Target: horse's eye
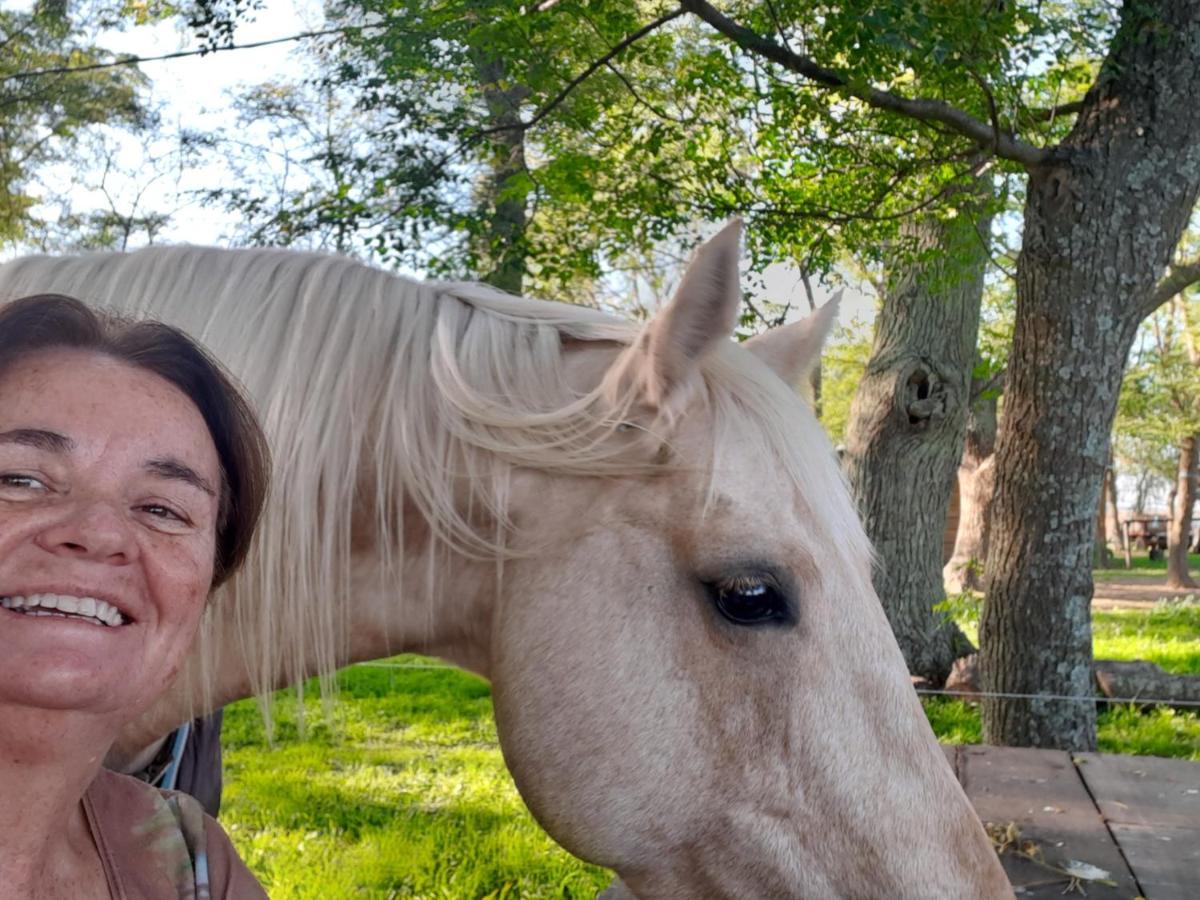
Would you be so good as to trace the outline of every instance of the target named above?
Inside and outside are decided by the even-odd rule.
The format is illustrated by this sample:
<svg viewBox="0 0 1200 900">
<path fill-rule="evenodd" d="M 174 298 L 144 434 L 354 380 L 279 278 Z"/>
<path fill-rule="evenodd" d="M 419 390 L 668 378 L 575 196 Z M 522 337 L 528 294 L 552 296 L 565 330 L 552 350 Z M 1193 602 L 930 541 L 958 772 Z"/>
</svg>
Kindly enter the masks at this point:
<svg viewBox="0 0 1200 900">
<path fill-rule="evenodd" d="M 726 619 L 737 625 L 750 626 L 771 623 L 785 624 L 792 622 L 792 612 L 784 595 L 775 585 L 763 579 L 754 577 L 740 577 L 710 585 L 716 607 Z"/>
</svg>

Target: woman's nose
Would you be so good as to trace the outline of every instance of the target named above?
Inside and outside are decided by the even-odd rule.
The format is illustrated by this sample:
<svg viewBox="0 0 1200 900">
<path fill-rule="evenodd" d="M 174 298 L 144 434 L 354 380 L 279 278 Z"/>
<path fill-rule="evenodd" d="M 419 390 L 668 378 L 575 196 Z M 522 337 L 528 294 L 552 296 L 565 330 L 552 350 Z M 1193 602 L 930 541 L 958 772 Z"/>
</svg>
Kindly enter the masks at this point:
<svg viewBox="0 0 1200 900">
<path fill-rule="evenodd" d="M 55 554 L 119 565 L 130 563 L 137 557 L 137 547 L 130 523 L 121 510 L 109 502 L 97 501 L 75 505 L 53 524 L 42 531 L 38 540 L 44 549 Z"/>
</svg>

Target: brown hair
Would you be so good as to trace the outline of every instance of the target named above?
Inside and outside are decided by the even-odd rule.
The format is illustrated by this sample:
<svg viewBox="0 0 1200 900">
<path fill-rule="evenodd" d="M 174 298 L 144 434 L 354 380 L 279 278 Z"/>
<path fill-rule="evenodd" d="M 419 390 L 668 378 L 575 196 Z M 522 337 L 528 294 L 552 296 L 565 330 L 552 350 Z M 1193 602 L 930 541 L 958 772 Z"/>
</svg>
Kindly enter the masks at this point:
<svg viewBox="0 0 1200 900">
<path fill-rule="evenodd" d="M 57 348 L 87 349 L 150 372 L 170 382 L 190 398 L 204 418 L 220 460 L 222 479 L 219 502 L 213 588 L 231 576 L 244 560 L 265 501 L 270 475 L 270 458 L 265 436 L 250 406 L 232 379 L 206 351 L 180 330 L 156 321 L 135 321 L 90 308 L 78 300 L 61 295 L 45 294 L 26 297 L 0 307 L 0 372 L 26 353 Z"/>
</svg>

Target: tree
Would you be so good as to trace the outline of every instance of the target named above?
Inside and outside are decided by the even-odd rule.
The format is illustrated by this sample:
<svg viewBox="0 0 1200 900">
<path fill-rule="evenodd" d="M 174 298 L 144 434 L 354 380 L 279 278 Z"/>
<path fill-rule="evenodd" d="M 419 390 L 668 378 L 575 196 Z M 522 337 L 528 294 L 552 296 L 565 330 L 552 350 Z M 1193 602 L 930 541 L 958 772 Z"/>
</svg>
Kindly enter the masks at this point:
<svg viewBox="0 0 1200 900">
<path fill-rule="evenodd" d="M 170 136 L 157 125 L 134 132 L 108 126 L 93 128 L 75 138 L 70 152 L 71 166 L 58 166 L 54 185 L 42 187 L 39 222 L 31 223 L 21 245 L 42 253 L 104 251 L 125 251 L 156 242 L 184 206 L 194 202 L 181 188 L 180 181 L 198 153 L 196 136 L 185 132 Z M 164 204 L 164 197 L 173 199 L 176 204 Z"/>
<path fill-rule="evenodd" d="M 1103 3 L 867 3 L 735 2 L 725 11 L 704 0 L 682 0 L 682 4 L 562 2 L 521 7 L 480 2 L 415 8 L 401 3 L 361 6 L 364 38 L 385 29 L 375 47 L 395 78 L 364 82 L 398 110 L 397 126 L 432 138 L 400 159 L 441 191 L 457 160 L 493 135 L 465 87 L 479 81 L 462 49 L 486 37 L 505 60 L 507 77 L 527 90 L 518 124 L 526 139 L 527 247 L 547 283 L 595 265 L 607 248 L 639 246 L 678 233 L 686 222 L 740 212 L 750 218 L 751 253 L 796 256 L 830 265 L 848 246 L 869 254 L 894 238 L 896 222 L 939 203 L 990 164 L 1001 182 L 1024 177 L 1024 237 L 1017 265 L 1017 318 L 998 445 L 988 593 L 981 630 L 984 686 L 1001 694 L 1090 694 L 1090 561 L 1097 503 L 1122 363 L 1141 318 L 1200 273 L 1200 264 L 1181 265 L 1160 283 L 1200 185 L 1191 47 L 1198 3 L 1130 2 L 1117 13 Z M 985 732 L 992 741 L 1077 747 L 1094 745 L 1093 705 L 996 697 L 985 702 Z M 428 212 L 406 192 L 393 208 L 403 221 Z M 420 93 L 395 91 L 397 83 L 420 85 Z"/>
<path fill-rule="evenodd" d="M 957 475 L 959 495 L 959 516 L 953 551 L 943 570 L 943 583 L 947 591 L 981 590 L 985 568 L 990 531 L 990 505 L 994 490 L 995 446 L 998 424 L 998 393 L 993 378 L 982 379 L 972 378 L 963 455 Z"/>
<path fill-rule="evenodd" d="M 266 193 L 242 187 L 214 192 L 214 197 L 257 220 L 256 234 L 290 242 L 326 233 L 332 223 L 362 250 L 380 259 L 450 277 L 476 277 L 513 291 L 522 290 L 529 253 L 525 230 L 536 200 L 530 201 L 535 170 L 556 164 L 545 160 L 532 167 L 526 158 L 524 108 L 552 104 L 558 116 L 571 116 L 590 104 L 589 92 L 603 89 L 602 79 L 568 97 L 553 98 L 561 86 L 556 45 L 600 53 L 603 35 L 569 30 L 558 17 L 530 15 L 497 0 L 463 0 L 434 7 L 411 0 L 350 0 L 330 6 L 329 17 L 344 28 L 339 39 L 325 42 L 313 57 L 318 69 L 305 85 L 272 88 L 287 104 L 263 95 L 244 109 L 251 114 L 267 111 L 292 137 L 301 136 L 303 151 L 290 151 L 322 174 L 286 192 L 281 203 L 275 185 Z M 358 121 L 356 127 L 317 131 L 310 124 L 334 117 Z M 543 255 L 540 270 L 551 268 Z"/>
<path fill-rule="evenodd" d="M 28 12 L 0 9 L 0 243 L 17 243 L 29 238 L 40 222 L 37 206 L 44 198 L 37 186 L 37 176 L 53 163 L 66 159 L 83 133 L 97 125 L 145 125 L 144 110 L 137 96 L 144 79 L 135 68 L 124 66 L 66 73 L 54 70 L 110 61 L 112 55 L 88 41 L 84 22 L 94 27 L 97 21 L 106 21 L 103 9 L 80 10 L 74 19 L 68 15 L 66 3 L 39 2 Z"/>
<path fill-rule="evenodd" d="M 958 471 L 959 513 L 953 551 L 943 570 L 943 580 L 947 591 L 956 593 L 965 590 L 982 591 L 985 574 L 991 523 L 991 502 L 994 494 L 995 448 L 999 422 L 1001 391 L 1008 354 L 1012 339 L 1014 285 L 1004 266 L 1012 262 L 1006 249 L 1002 255 L 1005 261 L 996 265 L 991 282 L 985 287 L 976 362 L 972 375 L 963 458 Z"/>
<path fill-rule="evenodd" d="M 888 282 L 876 322 L 874 346 L 851 410 L 844 461 L 848 477 L 868 534 L 880 558 L 874 583 L 911 671 L 938 685 L 944 682 L 956 658 L 973 650 L 952 621 L 937 614 L 932 607 L 945 599 L 942 577 L 943 540 L 950 498 L 963 447 L 988 245 L 988 219 L 977 191 L 953 214 L 942 211 L 917 216 L 900 231 L 914 243 L 910 257 L 888 268 Z"/>
<path fill-rule="evenodd" d="M 1117 430 L 1142 444 L 1157 447 L 1160 453 L 1174 451 L 1174 482 L 1168 531 L 1167 585 L 1177 588 L 1197 587 L 1188 570 L 1188 556 L 1197 487 L 1197 441 L 1200 434 L 1200 356 L 1194 331 L 1196 324 L 1192 306 L 1196 301 L 1179 296 L 1150 318 L 1142 329 L 1143 341 L 1136 349 L 1121 390 Z"/>
<path fill-rule="evenodd" d="M 1179 265 L 1162 278 L 1200 192 L 1200 106 L 1188 101 L 1200 87 L 1193 49 L 1200 37 L 1200 3 L 1153 0 L 1126 3 L 1112 28 L 1098 28 L 1105 55 L 1086 94 L 1048 110 L 1030 110 L 1019 101 L 994 105 L 987 120 L 929 95 L 913 96 L 819 61 L 770 35 L 774 28 L 748 27 L 703 0 L 682 0 L 685 7 L 744 50 L 804 75 L 812 84 L 870 106 L 956 133 L 972 145 L 1021 166 L 1027 174 L 1023 243 L 1017 267 L 1017 318 L 1005 389 L 1005 412 L 998 439 L 994 506 L 986 599 L 981 624 L 981 681 L 991 693 L 1091 696 L 1090 565 L 1096 509 L 1123 364 L 1141 319 L 1200 274 L 1200 262 Z M 1095 747 L 1094 704 L 992 696 L 983 701 L 985 739 L 996 742 L 1085 749 Z M 1039 145 L 1041 123 L 1063 116 L 1074 116 L 1069 134 L 1054 143 Z M 975 15 L 1030 15 L 1021 4 L 982 5 Z M 772 21 L 767 9 L 757 10 L 753 25 Z M 993 97 L 995 87 L 981 78 L 981 90 Z M 936 11 L 920 5 L 911 15 Z"/>
</svg>

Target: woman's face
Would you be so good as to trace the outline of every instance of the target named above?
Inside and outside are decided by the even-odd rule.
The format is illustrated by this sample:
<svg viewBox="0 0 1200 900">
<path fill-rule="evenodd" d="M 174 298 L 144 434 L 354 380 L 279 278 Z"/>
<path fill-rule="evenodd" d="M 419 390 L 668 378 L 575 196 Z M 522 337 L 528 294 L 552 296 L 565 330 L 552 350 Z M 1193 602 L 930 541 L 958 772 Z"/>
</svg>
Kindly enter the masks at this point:
<svg viewBox="0 0 1200 900">
<path fill-rule="evenodd" d="M 201 413 L 183 392 L 157 375 L 89 351 L 51 350 L 24 356 L 0 373 L 0 704 L 90 712 L 120 723 L 136 715 L 164 691 L 188 652 L 213 576 L 220 476 L 218 456 Z"/>
</svg>

